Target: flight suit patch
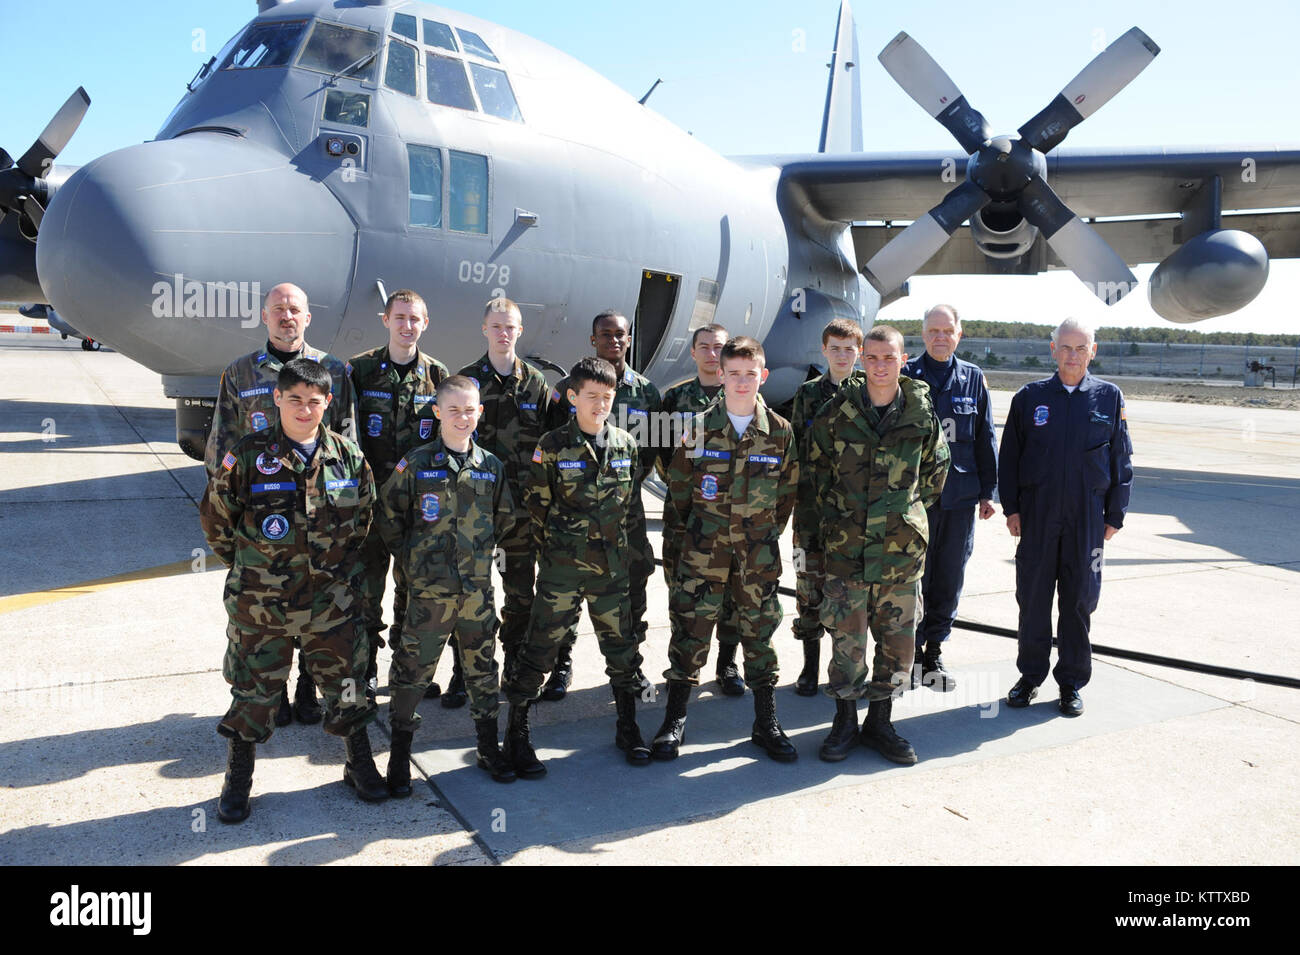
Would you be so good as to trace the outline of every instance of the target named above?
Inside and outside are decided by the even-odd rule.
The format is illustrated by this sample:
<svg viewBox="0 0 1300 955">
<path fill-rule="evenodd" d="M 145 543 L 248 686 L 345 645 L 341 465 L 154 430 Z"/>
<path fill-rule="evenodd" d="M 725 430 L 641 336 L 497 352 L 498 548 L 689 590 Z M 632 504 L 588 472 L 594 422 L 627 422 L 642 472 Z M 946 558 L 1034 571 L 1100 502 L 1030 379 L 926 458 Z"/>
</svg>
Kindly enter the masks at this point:
<svg viewBox="0 0 1300 955">
<path fill-rule="evenodd" d="M 283 539 L 289 533 L 289 521 L 281 514 L 272 514 L 263 520 L 261 527 L 262 533 L 266 539 L 276 541 Z"/>
<path fill-rule="evenodd" d="M 1034 409 L 1033 418 L 1033 422 L 1036 427 L 1040 427 L 1046 425 L 1049 419 L 1049 408 L 1045 405 L 1039 405 Z"/>
</svg>

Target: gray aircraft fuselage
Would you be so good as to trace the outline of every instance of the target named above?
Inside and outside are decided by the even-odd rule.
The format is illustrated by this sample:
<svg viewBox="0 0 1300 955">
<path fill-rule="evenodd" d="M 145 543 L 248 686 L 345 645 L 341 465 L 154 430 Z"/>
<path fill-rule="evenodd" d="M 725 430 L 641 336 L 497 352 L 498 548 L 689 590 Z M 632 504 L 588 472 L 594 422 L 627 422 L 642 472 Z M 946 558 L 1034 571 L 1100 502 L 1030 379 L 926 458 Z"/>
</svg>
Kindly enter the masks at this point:
<svg viewBox="0 0 1300 955">
<path fill-rule="evenodd" d="M 299 0 L 267 9 L 254 22 L 305 20 L 285 65 L 221 69 L 232 43 L 175 109 L 153 141 L 112 152 L 77 170 L 50 201 L 37 241 L 37 269 L 48 300 L 70 324 L 160 373 L 169 397 L 212 396 L 222 367 L 265 342 L 259 299 L 280 281 L 305 288 L 313 317 L 306 340 L 345 358 L 386 341 L 380 289 L 414 288 L 427 299 L 431 321 L 420 347 L 455 369 L 486 350 L 480 327 L 485 302 L 501 294 L 520 303 L 525 330 L 518 351 L 564 366 L 590 352 L 591 318 L 608 307 L 634 317 L 634 365 L 662 385 L 691 375 L 690 329 L 712 320 L 767 343 L 771 398 L 789 395 L 819 358 L 820 330 L 830 317 L 847 316 L 869 325 L 881 301 L 857 273 L 847 223 L 823 220 L 788 194 L 778 199 L 779 166 L 761 159 L 731 160 L 720 156 L 572 58 L 520 33 L 423 3 L 359 5 Z M 333 22 L 371 34 L 336 34 L 358 51 L 376 45 L 376 60 L 348 75 L 305 68 L 313 32 Z M 442 32 L 421 22 L 418 43 L 393 31 L 401 14 L 478 34 L 498 60 L 434 47 L 425 40 Z M 436 55 L 439 69 L 467 71 L 477 94 L 469 109 L 430 103 L 429 71 Z M 489 99 L 506 115 L 496 70 L 508 77 L 519 118 L 491 115 L 480 106 Z"/>
</svg>

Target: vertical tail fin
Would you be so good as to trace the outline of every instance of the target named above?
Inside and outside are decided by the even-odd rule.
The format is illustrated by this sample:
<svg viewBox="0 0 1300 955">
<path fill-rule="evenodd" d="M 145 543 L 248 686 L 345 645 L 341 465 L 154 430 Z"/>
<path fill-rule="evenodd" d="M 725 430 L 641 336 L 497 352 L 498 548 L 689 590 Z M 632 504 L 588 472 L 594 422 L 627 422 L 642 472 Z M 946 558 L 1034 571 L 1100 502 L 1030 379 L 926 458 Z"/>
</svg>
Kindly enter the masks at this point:
<svg viewBox="0 0 1300 955">
<path fill-rule="evenodd" d="M 858 152 L 862 150 L 862 113 L 858 41 L 852 12 L 848 0 L 843 0 L 840 9 L 834 47 L 832 56 L 825 108 L 818 151 L 824 153 Z"/>
</svg>

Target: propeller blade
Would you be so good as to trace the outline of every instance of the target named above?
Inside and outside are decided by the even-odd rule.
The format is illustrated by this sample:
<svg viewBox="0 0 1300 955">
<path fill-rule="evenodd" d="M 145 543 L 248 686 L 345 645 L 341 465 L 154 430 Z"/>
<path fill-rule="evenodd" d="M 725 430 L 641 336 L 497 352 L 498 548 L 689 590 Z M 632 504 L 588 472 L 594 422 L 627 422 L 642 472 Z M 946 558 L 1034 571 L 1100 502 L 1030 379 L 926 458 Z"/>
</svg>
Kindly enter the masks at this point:
<svg viewBox="0 0 1300 955">
<path fill-rule="evenodd" d="M 50 163 L 60 153 L 77 129 L 89 107 L 90 99 L 84 88 L 78 87 L 50 121 L 37 140 L 18 161 L 17 165 L 24 173 L 33 178 L 48 176 Z"/>
<path fill-rule="evenodd" d="M 1025 187 L 1018 201 L 1019 210 L 1026 220 L 1038 228 L 1055 253 L 1104 304 L 1113 305 L 1138 286 L 1137 280 L 1126 264 L 1096 230 L 1077 217 L 1058 197 L 1045 180 L 1036 175 Z"/>
<path fill-rule="evenodd" d="M 39 231 L 45 210 L 37 200 L 29 195 L 24 198 L 23 207 L 23 211 Z"/>
<path fill-rule="evenodd" d="M 13 164 L 13 160 L 9 153 L 1 147 L 0 149 L 0 170 L 4 170 L 10 168 Z"/>
<path fill-rule="evenodd" d="M 1042 152 L 1046 152 L 1060 144 L 1068 133 L 1112 98 L 1148 66 L 1161 50 L 1142 30 L 1134 27 L 1112 43 L 1092 60 L 1062 91 L 1048 106 L 1019 129 L 1022 140 Z"/>
<path fill-rule="evenodd" d="M 882 297 L 898 288 L 936 254 L 960 225 L 992 200 L 981 188 L 967 180 L 950 192 L 939 205 L 911 224 L 873 256 L 863 270 L 864 276 Z"/>
<path fill-rule="evenodd" d="M 949 130 L 968 154 L 973 153 L 992 136 L 992 131 L 982 114 L 971 105 L 946 73 L 921 45 L 904 32 L 900 32 L 879 54 L 878 59 L 903 90 L 927 112 Z"/>
</svg>

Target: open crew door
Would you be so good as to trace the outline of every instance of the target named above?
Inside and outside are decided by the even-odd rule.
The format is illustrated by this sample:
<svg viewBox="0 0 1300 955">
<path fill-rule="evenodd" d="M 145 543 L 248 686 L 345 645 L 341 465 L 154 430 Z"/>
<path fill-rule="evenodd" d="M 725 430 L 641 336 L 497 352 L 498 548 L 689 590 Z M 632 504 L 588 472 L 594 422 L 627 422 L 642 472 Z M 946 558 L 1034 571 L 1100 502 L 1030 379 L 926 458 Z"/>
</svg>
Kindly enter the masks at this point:
<svg viewBox="0 0 1300 955">
<path fill-rule="evenodd" d="M 632 367 L 638 370 L 644 370 L 654 357 L 671 322 L 681 283 L 681 275 L 643 270 L 640 290 L 633 327 L 632 353 L 630 360 Z"/>
</svg>

